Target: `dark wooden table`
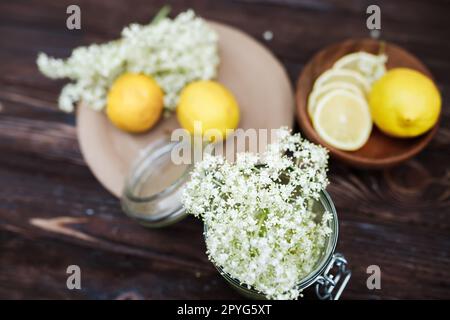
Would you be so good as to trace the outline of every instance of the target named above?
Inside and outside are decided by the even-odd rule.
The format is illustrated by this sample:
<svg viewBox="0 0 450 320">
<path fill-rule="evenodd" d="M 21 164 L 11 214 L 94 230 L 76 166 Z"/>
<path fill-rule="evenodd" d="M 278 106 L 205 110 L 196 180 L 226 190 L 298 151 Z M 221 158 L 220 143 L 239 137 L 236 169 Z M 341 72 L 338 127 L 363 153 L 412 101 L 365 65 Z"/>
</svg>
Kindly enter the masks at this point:
<svg viewBox="0 0 450 320">
<path fill-rule="evenodd" d="M 116 38 L 123 27 L 131 22 L 146 23 L 166 1 L 143 0 L 139 1 L 9 1 L 1 0 L 0 8 L 0 298 L 60 298 L 64 299 L 167 298 L 239 298 L 237 294 L 229 288 L 206 258 L 201 223 L 191 217 L 171 227 L 157 230 L 146 230 L 123 215 L 117 200 L 96 181 L 81 156 L 76 138 L 74 115 L 58 111 L 56 102 L 62 83 L 46 79 L 37 70 L 35 60 L 39 51 L 61 57 L 67 56 L 74 47 Z M 450 92 L 450 43 L 448 39 L 450 5 L 447 1 L 410 1 L 385 1 L 380 3 L 382 16 L 382 37 L 411 51 L 429 67 L 436 79 L 444 98 L 441 128 L 429 147 L 414 159 L 396 168 L 380 171 L 356 170 L 332 160 L 330 192 L 336 204 L 340 220 L 339 251 L 346 255 L 354 273 L 343 299 L 450 298 L 450 110 L 448 104 Z M 287 68 L 293 84 L 306 61 L 318 50 L 327 45 L 347 38 L 368 36 L 365 10 L 372 1 L 230 0 L 169 1 L 175 14 L 192 6 L 203 17 L 230 24 L 247 32 L 270 48 Z M 66 29 L 66 9 L 69 4 L 79 4 L 82 12 L 82 29 L 76 32 Z M 73 264 L 80 265 L 82 272 L 82 290 L 69 291 L 66 287 L 66 267 Z M 379 265 L 382 273 L 380 290 L 367 290 L 368 265 Z M 265 30 L 273 31 L 274 38 L 267 42 L 262 37 Z"/>
</svg>

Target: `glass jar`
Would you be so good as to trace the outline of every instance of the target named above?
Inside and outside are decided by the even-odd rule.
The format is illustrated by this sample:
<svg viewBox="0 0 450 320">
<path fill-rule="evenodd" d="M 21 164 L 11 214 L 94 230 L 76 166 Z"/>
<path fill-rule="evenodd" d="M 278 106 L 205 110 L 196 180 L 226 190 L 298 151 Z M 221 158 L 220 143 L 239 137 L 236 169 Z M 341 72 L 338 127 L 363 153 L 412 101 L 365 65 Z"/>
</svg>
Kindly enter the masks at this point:
<svg viewBox="0 0 450 320">
<path fill-rule="evenodd" d="M 336 210 L 332 201 L 328 193 L 325 191 L 321 192 L 319 201 L 314 201 L 312 205 L 312 210 L 317 214 L 317 218 L 320 219 L 323 213 L 327 211 L 332 214 L 332 218 L 329 222 L 329 226 L 332 231 L 328 238 L 320 259 L 318 260 L 314 269 L 311 273 L 303 278 L 298 284 L 298 289 L 302 291 L 312 285 L 315 285 L 315 291 L 318 298 L 322 300 L 338 300 L 346 286 L 351 276 L 351 272 L 347 267 L 347 261 L 343 255 L 335 252 L 338 236 L 338 220 Z M 221 267 L 213 263 L 216 268 L 227 282 L 242 295 L 248 298 L 261 300 L 266 298 L 263 294 L 247 286 L 223 271 Z M 204 228 L 204 236 L 207 237 L 207 227 L 205 223 Z"/>
<path fill-rule="evenodd" d="M 188 181 L 190 172 L 193 168 L 193 164 L 175 164 L 171 159 L 173 149 L 181 146 L 181 142 L 171 142 L 167 137 L 151 144 L 144 150 L 133 165 L 127 177 L 121 200 L 122 208 L 127 215 L 146 227 L 163 227 L 179 221 L 187 215 L 181 203 L 181 194 L 185 185 Z M 299 282 L 298 288 L 302 290 L 314 285 L 316 293 L 319 299 L 338 299 L 350 278 L 351 272 L 347 268 L 347 262 L 343 255 L 335 252 L 338 236 L 338 220 L 336 210 L 328 193 L 323 191 L 319 200 L 312 203 L 312 208 L 318 215 L 318 219 L 326 210 L 332 214 L 332 218 L 329 222 L 332 232 L 328 239 L 322 254 L 313 271 Z M 230 285 L 240 292 L 245 297 L 256 299 L 265 299 L 264 295 L 244 285 L 224 272 L 220 266 L 214 265 Z M 204 235 L 208 234 L 206 224 L 204 230 Z"/>
<path fill-rule="evenodd" d="M 168 138 L 164 138 L 149 145 L 140 155 L 131 168 L 126 180 L 121 200 L 122 209 L 129 216 L 141 224 L 147 227 L 160 227 L 169 225 L 178 221 L 185 217 L 186 213 L 181 202 L 181 195 L 184 185 L 188 181 L 190 172 L 193 166 L 192 164 L 176 164 L 171 160 L 172 150 L 180 146 L 181 142 L 170 142 Z"/>
</svg>

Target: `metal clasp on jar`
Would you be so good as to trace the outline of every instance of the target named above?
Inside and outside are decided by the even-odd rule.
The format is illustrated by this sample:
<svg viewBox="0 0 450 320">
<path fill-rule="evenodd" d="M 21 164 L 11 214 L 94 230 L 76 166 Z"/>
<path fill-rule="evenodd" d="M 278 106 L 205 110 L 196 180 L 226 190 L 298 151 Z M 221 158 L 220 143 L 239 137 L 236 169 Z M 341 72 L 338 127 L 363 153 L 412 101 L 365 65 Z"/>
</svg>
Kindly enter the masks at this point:
<svg viewBox="0 0 450 320">
<path fill-rule="evenodd" d="M 328 265 L 325 269 L 322 275 L 317 278 L 316 283 L 316 293 L 319 299 L 324 300 L 338 300 L 346 286 L 351 276 L 351 271 L 347 267 L 347 262 L 344 256 L 339 253 L 333 255 L 332 259 Z M 332 272 L 336 269 L 335 273 Z"/>
</svg>

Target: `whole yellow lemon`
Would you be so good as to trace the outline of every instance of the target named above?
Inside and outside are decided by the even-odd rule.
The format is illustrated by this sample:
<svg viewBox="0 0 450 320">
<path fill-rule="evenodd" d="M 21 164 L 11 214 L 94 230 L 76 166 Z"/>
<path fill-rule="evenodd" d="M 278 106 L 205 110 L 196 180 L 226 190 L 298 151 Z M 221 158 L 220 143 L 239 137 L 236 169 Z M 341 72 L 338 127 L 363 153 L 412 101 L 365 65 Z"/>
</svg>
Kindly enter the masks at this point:
<svg viewBox="0 0 450 320">
<path fill-rule="evenodd" d="M 240 115 L 238 104 L 234 96 L 229 90 L 219 83 L 215 81 L 195 81 L 186 86 L 181 92 L 178 106 L 176 111 L 178 120 L 181 126 L 187 130 L 192 134 L 208 134 L 208 130 L 212 129 L 214 137 L 222 139 L 226 137 L 227 129 L 234 129 L 238 126 Z M 195 128 L 196 121 L 201 128 Z M 218 137 L 216 137 L 214 132 L 217 132 Z"/>
<path fill-rule="evenodd" d="M 161 115 L 163 108 L 163 92 L 154 79 L 148 76 L 141 74 L 125 73 L 117 78 L 109 91 L 107 98 L 107 104 L 106 113 L 111 122 L 116 126 L 121 129 L 129 132 L 138 133 L 146 131 L 155 125 Z"/>
<path fill-rule="evenodd" d="M 373 120 L 379 129 L 389 135 L 397 137 L 415 137 L 425 132 L 434 126 L 438 119 L 441 108 L 441 96 L 433 81 L 421 73 L 412 69 L 402 68 L 397 68 L 389 71 L 374 84 L 369 96 L 369 103 Z"/>
</svg>

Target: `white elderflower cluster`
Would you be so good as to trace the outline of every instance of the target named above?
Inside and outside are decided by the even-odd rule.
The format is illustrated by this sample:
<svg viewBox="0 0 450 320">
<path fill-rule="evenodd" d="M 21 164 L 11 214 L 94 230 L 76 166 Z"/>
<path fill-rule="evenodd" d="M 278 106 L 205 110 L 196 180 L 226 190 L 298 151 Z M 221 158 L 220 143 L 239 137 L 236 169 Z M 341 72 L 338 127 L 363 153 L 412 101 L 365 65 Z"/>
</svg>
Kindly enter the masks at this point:
<svg viewBox="0 0 450 320">
<path fill-rule="evenodd" d="M 328 185 L 327 172 L 328 153 L 325 149 L 302 139 L 299 134 L 291 135 L 289 130 L 283 128 L 278 131 L 278 142 L 271 144 L 266 152 L 260 155 L 245 153 L 238 155 L 235 163 L 229 163 L 223 157 L 206 155 L 202 161 L 196 164 L 183 195 L 183 204 L 188 212 L 204 220 L 206 227 L 205 237 L 209 259 L 222 268 L 223 271 L 243 284 L 256 290 L 271 299 L 297 299 L 300 294 L 297 284 L 312 271 L 321 256 L 326 240 L 331 232 L 329 222 L 332 217 L 330 212 L 316 213 L 311 210 L 313 201 L 319 199 L 320 193 Z"/>
<path fill-rule="evenodd" d="M 59 108 L 70 113 L 77 102 L 82 101 L 96 110 L 102 110 L 105 106 L 107 93 L 114 80 L 124 72 L 142 73 L 152 76 L 164 91 L 164 103 L 166 110 L 171 111 L 175 109 L 181 89 L 187 84 L 195 80 L 208 80 L 216 77 L 219 62 L 218 49 L 218 37 L 215 31 L 202 19 L 196 16 L 192 9 L 180 14 L 174 19 L 164 18 L 154 23 L 147 25 L 132 24 L 123 30 L 121 39 L 103 44 L 94 44 L 87 47 L 76 48 L 67 60 L 52 58 L 42 53 L 38 56 L 37 63 L 41 72 L 52 79 L 67 78 L 75 82 L 67 84 L 63 89 L 59 99 Z"/>
</svg>

